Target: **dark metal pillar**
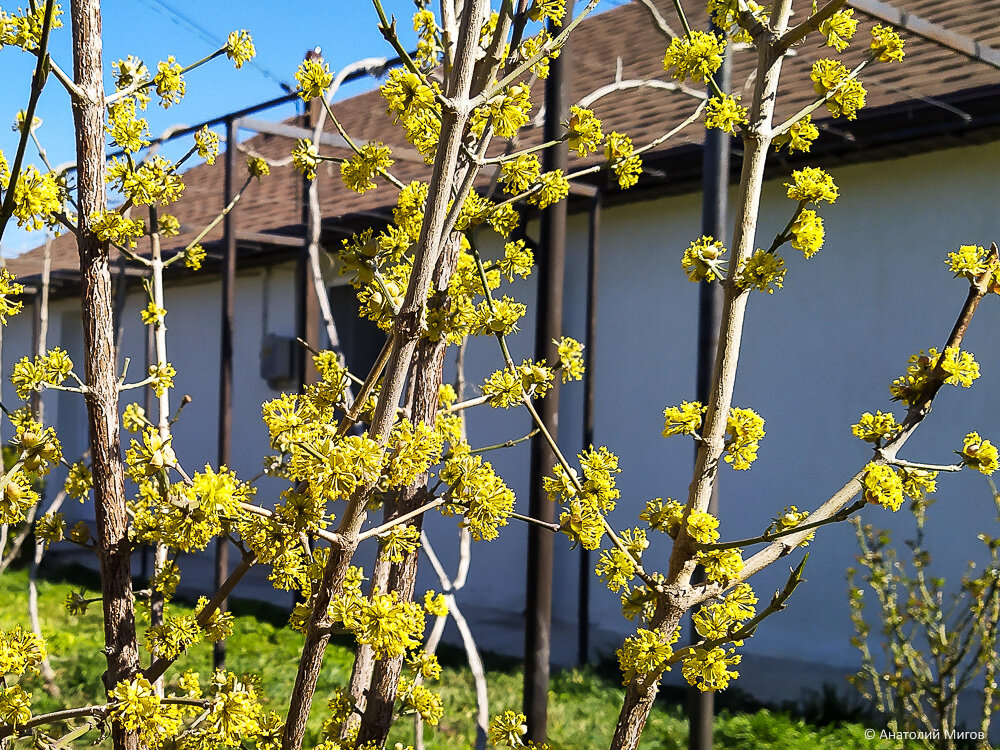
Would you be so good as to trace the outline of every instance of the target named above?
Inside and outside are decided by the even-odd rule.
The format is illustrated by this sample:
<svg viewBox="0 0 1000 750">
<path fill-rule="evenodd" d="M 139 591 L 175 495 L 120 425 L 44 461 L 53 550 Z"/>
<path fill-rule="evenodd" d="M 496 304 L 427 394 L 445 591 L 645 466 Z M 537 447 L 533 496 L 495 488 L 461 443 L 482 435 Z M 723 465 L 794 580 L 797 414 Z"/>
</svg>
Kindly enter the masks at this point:
<svg viewBox="0 0 1000 750">
<path fill-rule="evenodd" d="M 727 198 L 729 183 L 731 137 L 719 129 L 706 129 L 703 157 L 703 186 L 702 233 L 725 242 L 727 222 Z M 697 369 L 696 398 L 705 404 L 709 397 L 720 329 L 723 291 L 719 282 L 704 282 L 699 285 Z M 714 693 L 689 688 L 689 750 L 712 750 L 713 740 Z M 716 75 L 717 85 L 725 92 L 729 92 L 731 64 L 730 56 L 726 55 L 722 66 Z M 716 482 L 710 501 L 708 511 L 714 515 L 718 515 L 718 486 Z M 697 568 L 694 581 L 704 580 L 703 569 Z M 692 626 L 692 639 L 697 639 Z"/>
<path fill-rule="evenodd" d="M 224 258 L 221 271 L 222 285 L 218 437 L 218 459 L 220 466 L 228 465 L 231 460 L 232 424 L 234 294 L 237 253 L 235 211 L 229 211 L 224 218 Z M 238 156 L 237 141 L 237 129 L 233 119 L 226 119 L 226 136 L 224 205 L 229 205 L 235 195 L 235 175 Z M 228 540 L 221 536 L 215 542 L 215 580 L 217 590 L 229 576 L 229 555 Z M 224 668 L 226 657 L 226 645 L 223 639 L 213 645 L 214 668 Z M 224 601 L 219 611 L 224 611 L 228 603 Z"/>
<path fill-rule="evenodd" d="M 547 734 L 547 705 L 550 669 L 552 581 L 554 546 L 552 532 L 529 524 L 527 557 L 524 707 L 528 730 L 525 739 L 540 744 L 545 742 Z M 566 200 L 542 210 L 540 231 L 541 237 L 537 280 L 535 357 L 551 363 L 557 362 L 556 348 L 552 341 L 561 335 L 565 255 Z M 550 62 L 550 73 L 545 86 L 545 118 L 542 141 L 556 140 L 561 136 L 566 115 L 565 77 L 568 51 L 564 49 L 561 55 Z M 529 513 L 534 517 L 549 522 L 555 521 L 554 505 L 548 501 L 542 487 L 542 479 L 557 461 L 542 435 L 533 437 L 531 445 Z M 559 394 L 558 379 L 538 406 L 539 415 L 554 439 L 557 435 Z M 566 169 L 569 154 L 565 143 L 545 150 L 543 157 L 543 170 Z M 573 4 L 572 0 L 566 4 L 566 17 L 572 17 Z M 559 31 L 550 24 L 550 32 L 554 35 Z"/>
<path fill-rule="evenodd" d="M 596 349 L 597 306 L 600 222 L 602 202 L 602 192 L 599 186 L 591 199 L 589 215 L 588 240 L 586 323 L 585 339 L 586 367 L 584 378 L 583 439 L 584 449 L 594 444 L 595 359 Z M 577 660 L 580 665 L 588 664 L 590 631 L 589 606 L 590 581 L 593 574 L 590 552 L 581 546 L 580 551 L 578 611 L 578 649 Z"/>
</svg>

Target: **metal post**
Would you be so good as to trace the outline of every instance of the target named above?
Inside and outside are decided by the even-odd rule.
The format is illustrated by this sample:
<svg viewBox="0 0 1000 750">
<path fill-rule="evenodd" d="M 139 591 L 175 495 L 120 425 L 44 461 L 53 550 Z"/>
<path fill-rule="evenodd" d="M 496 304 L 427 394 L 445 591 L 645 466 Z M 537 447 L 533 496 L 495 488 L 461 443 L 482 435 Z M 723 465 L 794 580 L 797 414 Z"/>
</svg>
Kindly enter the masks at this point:
<svg viewBox="0 0 1000 750">
<path fill-rule="evenodd" d="M 600 221 L 602 202 L 602 192 L 599 186 L 590 202 L 588 240 L 586 324 L 585 339 L 586 367 L 584 378 L 583 443 L 585 448 L 594 445 L 595 356 L 596 350 L 597 306 Z M 590 581 L 593 574 L 590 552 L 581 546 L 580 551 L 578 613 L 578 649 L 577 660 L 580 665 L 588 664 L 589 648 L 589 597 Z"/>
<path fill-rule="evenodd" d="M 702 233 L 721 241 L 725 238 L 727 222 L 727 200 L 731 143 L 729 135 L 718 129 L 706 129 L 703 157 L 703 184 Z M 720 329 L 723 292 L 721 284 L 704 282 L 699 285 L 697 369 L 696 398 L 703 403 L 707 402 L 711 386 Z M 713 738 L 714 693 L 689 688 L 689 750 L 711 750 Z M 730 91 L 731 56 L 726 55 L 722 66 L 716 75 L 716 80 L 722 91 Z M 708 511 L 714 515 L 718 515 L 718 486 L 716 482 L 711 496 Z M 704 580 L 703 569 L 697 568 L 694 581 Z M 692 639 L 697 639 L 692 628 Z"/>
<path fill-rule="evenodd" d="M 225 249 L 221 276 L 222 281 L 220 362 L 218 439 L 218 458 L 220 466 L 229 464 L 231 460 L 232 422 L 234 295 L 237 249 L 234 210 L 224 216 L 224 239 Z M 224 205 L 229 205 L 235 194 L 235 176 L 238 152 L 237 145 L 237 129 L 233 118 L 226 120 L 226 136 Z M 216 540 L 215 573 L 216 589 L 220 588 L 229 575 L 228 540 L 221 536 Z M 221 640 L 212 645 L 215 669 L 224 668 L 226 656 L 225 640 Z M 224 600 L 219 612 L 225 611 L 227 604 Z"/>
<path fill-rule="evenodd" d="M 528 525 L 524 694 L 523 699 L 528 730 L 525 739 L 540 744 L 545 742 L 547 734 L 547 703 L 550 671 L 552 576 L 554 547 L 552 532 Z M 535 357 L 552 363 L 558 360 L 553 340 L 561 336 L 565 255 L 566 200 L 541 211 L 541 237 L 537 281 Z M 550 73 L 545 86 L 545 118 L 542 141 L 551 141 L 560 138 L 566 109 L 564 82 L 568 52 L 565 48 L 561 55 L 550 62 Z M 554 505 L 548 501 L 542 487 L 542 479 L 557 461 L 542 436 L 534 436 L 531 446 L 529 512 L 533 517 L 550 522 L 554 520 Z M 557 435 L 559 388 L 557 380 L 538 407 L 542 421 L 555 439 Z M 565 143 L 545 150 L 543 157 L 543 170 L 566 169 L 568 153 Z M 566 3 L 566 16 L 572 17 L 573 3 Z M 550 34 L 559 32 L 550 24 Z"/>
</svg>

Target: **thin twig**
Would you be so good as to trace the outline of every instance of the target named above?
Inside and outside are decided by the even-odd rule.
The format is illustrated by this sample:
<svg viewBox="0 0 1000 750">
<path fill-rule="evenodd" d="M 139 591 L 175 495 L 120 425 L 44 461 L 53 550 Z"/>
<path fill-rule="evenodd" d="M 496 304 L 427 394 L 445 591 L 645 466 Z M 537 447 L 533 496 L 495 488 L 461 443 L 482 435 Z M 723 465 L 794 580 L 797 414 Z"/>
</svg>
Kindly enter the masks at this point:
<svg viewBox="0 0 1000 750">
<path fill-rule="evenodd" d="M 442 497 L 438 497 L 433 500 L 413 510 L 396 517 L 386 523 L 362 533 L 358 535 L 357 540 L 360 542 L 372 537 L 381 535 L 395 527 L 400 525 L 411 519 L 421 515 L 428 511 L 440 506 L 446 502 L 446 498 Z"/>
<path fill-rule="evenodd" d="M 14 161 L 9 173 L 9 186 L 0 209 L 0 240 L 2 238 L 9 220 L 13 214 L 16 189 L 21 176 L 23 162 L 37 104 L 44 86 L 49 56 L 47 51 L 53 16 L 55 0 L 46 0 L 45 11 L 38 46 L 38 57 L 32 78 L 28 103 L 22 124 Z"/>
</svg>

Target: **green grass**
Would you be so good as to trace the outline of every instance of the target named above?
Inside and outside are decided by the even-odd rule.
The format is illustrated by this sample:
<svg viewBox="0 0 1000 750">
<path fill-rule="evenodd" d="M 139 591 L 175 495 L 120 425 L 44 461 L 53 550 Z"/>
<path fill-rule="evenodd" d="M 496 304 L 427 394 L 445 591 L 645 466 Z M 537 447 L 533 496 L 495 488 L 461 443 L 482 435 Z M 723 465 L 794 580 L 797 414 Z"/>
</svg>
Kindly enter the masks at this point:
<svg viewBox="0 0 1000 750">
<path fill-rule="evenodd" d="M 35 679 L 34 714 L 102 701 L 101 675 L 104 668 L 99 604 L 82 617 L 70 617 L 61 605 L 70 591 L 84 587 L 94 592 L 93 573 L 69 571 L 39 583 L 40 618 L 61 692 L 59 697 L 48 696 Z M 284 626 L 285 613 L 267 604 L 235 601 L 235 629 L 228 641 L 228 669 L 237 673 L 251 672 L 261 676 L 265 706 L 282 713 L 294 679 L 302 636 Z M 550 693 L 549 741 L 553 750 L 580 750 L 607 747 L 616 720 L 622 692 L 611 668 L 561 671 L 554 675 Z M 716 747 L 736 750 L 764 748 L 779 750 L 826 748 L 868 748 L 880 745 L 864 739 L 864 727 L 859 724 L 833 724 L 818 728 L 788 714 L 759 709 L 745 714 L 722 710 L 716 720 Z M 445 668 L 439 687 L 445 706 L 445 716 L 438 728 L 426 728 L 427 750 L 447 750 L 473 747 L 475 709 L 472 676 L 462 665 L 462 654 L 454 649 L 443 649 L 440 655 Z M 641 745 L 644 750 L 686 748 L 687 725 L 676 691 L 664 690 L 667 697 L 654 708 Z M 348 682 L 352 655 L 346 643 L 335 643 L 328 649 L 307 736 L 307 748 L 316 743 L 325 713 L 325 697 L 333 687 Z M 520 707 L 521 678 L 517 661 L 487 655 L 491 714 Z M 27 624 L 27 574 L 23 571 L 7 571 L 0 579 L 0 629 Z M 198 644 L 168 676 L 168 680 L 182 669 L 195 668 L 205 679 L 211 670 L 211 644 Z M 403 718 L 394 728 L 389 742 L 412 743 L 412 721 Z"/>
</svg>

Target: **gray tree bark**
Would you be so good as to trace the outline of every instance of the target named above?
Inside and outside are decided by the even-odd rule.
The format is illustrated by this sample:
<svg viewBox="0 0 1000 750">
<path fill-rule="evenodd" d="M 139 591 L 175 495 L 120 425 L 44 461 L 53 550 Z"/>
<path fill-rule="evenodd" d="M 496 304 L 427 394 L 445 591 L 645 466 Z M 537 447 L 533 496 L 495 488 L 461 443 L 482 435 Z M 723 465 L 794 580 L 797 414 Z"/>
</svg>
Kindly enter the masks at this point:
<svg viewBox="0 0 1000 750">
<path fill-rule="evenodd" d="M 100 241 L 92 229 L 89 217 L 106 209 L 104 119 L 104 105 L 100 0 L 71 0 L 74 81 L 86 97 L 73 105 L 76 135 L 79 218 L 78 242 L 82 289 L 82 308 L 90 447 L 92 459 L 97 527 L 97 550 L 100 564 L 107 667 L 104 682 L 109 689 L 123 680 L 131 679 L 139 669 L 131 576 L 123 466 L 121 457 L 111 285 L 108 244 Z M 111 729 L 115 750 L 138 750 L 139 744 L 136 735 L 117 726 Z"/>
</svg>

